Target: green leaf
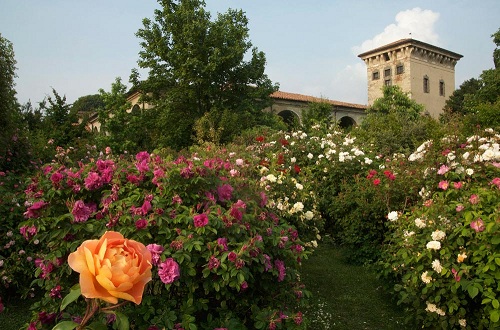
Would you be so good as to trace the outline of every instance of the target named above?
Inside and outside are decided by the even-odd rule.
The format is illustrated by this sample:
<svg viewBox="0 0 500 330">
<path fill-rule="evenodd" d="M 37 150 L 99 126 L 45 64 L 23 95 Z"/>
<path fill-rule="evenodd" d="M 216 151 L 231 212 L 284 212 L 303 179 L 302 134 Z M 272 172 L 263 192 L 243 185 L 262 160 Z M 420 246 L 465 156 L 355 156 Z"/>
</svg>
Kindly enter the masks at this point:
<svg viewBox="0 0 500 330">
<path fill-rule="evenodd" d="M 119 312 L 115 312 L 116 317 L 116 321 L 118 329 L 119 330 L 129 330 L 129 322 L 128 317 L 124 314 Z"/>
<path fill-rule="evenodd" d="M 500 244 L 500 236 L 495 236 L 497 237 L 493 237 L 491 240 L 491 243 L 496 245 Z"/>
<path fill-rule="evenodd" d="M 497 299 L 493 299 L 495 300 L 492 300 L 492 305 L 495 309 L 499 309 L 500 305 L 499 301 Z"/>
<path fill-rule="evenodd" d="M 493 323 L 498 322 L 500 318 L 500 314 L 498 310 L 494 310 L 490 312 L 490 319 Z"/>
<path fill-rule="evenodd" d="M 500 258 L 495 258 L 495 263 L 500 266 Z"/>
<path fill-rule="evenodd" d="M 85 327 L 85 329 L 94 330 L 107 330 L 107 326 L 104 323 L 97 321 L 92 322 L 92 323 Z"/>
<path fill-rule="evenodd" d="M 470 297 L 473 298 L 479 293 L 479 289 L 477 287 L 473 286 L 469 286 L 467 289 L 468 292 Z"/>
<path fill-rule="evenodd" d="M 75 322 L 71 321 L 62 321 L 54 326 L 52 329 L 53 330 L 71 330 L 76 328 L 79 324 Z"/>
<path fill-rule="evenodd" d="M 71 288 L 69 293 L 63 298 L 60 309 L 62 311 L 71 303 L 76 300 L 80 297 L 81 293 L 80 285 L 78 283 Z"/>
</svg>

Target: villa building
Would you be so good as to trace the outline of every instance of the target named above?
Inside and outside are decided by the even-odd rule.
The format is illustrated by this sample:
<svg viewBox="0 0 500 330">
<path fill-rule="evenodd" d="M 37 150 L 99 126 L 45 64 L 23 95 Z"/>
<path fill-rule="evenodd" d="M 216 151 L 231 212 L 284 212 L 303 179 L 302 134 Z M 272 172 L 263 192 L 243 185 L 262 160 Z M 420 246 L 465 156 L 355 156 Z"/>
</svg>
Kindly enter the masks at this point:
<svg viewBox="0 0 500 330">
<path fill-rule="evenodd" d="M 384 85 L 397 85 L 414 100 L 418 103 L 424 105 L 427 113 L 436 118 L 442 113 L 446 101 L 455 89 L 455 66 L 462 55 L 413 39 L 403 39 L 371 50 L 358 55 L 365 63 L 367 67 L 368 89 L 368 105 L 349 103 L 293 93 L 278 91 L 271 95 L 272 105 L 262 111 L 270 111 L 282 117 L 287 123 L 296 119 L 300 121 L 302 117 L 302 111 L 312 102 L 324 102 L 332 105 L 332 117 L 343 127 L 355 126 L 362 122 L 366 109 L 378 98 L 383 96 L 382 89 Z M 147 110 L 152 106 L 140 101 L 140 92 L 134 92 L 129 95 L 128 100 L 131 105 L 129 112 Z M 100 125 L 96 113 L 89 117 L 89 129 L 99 131 Z"/>
<path fill-rule="evenodd" d="M 372 105 L 374 101 L 382 96 L 382 86 L 387 85 L 397 85 L 413 99 L 418 103 L 424 105 L 427 113 L 436 118 L 442 113 L 446 101 L 455 89 L 455 66 L 460 59 L 462 55 L 413 39 L 402 39 L 358 55 L 365 63 L 367 67 L 368 91 L 368 106 Z"/>
</svg>

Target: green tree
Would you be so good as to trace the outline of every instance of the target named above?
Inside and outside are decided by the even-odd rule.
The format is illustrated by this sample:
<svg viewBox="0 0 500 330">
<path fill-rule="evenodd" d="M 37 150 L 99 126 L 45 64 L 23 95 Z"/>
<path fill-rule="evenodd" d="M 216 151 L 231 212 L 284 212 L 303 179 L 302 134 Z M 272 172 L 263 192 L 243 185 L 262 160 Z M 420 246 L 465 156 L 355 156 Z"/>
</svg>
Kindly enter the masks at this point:
<svg viewBox="0 0 500 330">
<path fill-rule="evenodd" d="M 85 124 L 84 122 L 79 123 L 79 119 L 76 112 L 71 110 L 71 106 L 66 103 L 66 96 L 62 96 L 54 89 L 52 89 L 53 96 L 47 96 L 44 100 L 39 103 L 40 109 L 44 115 L 42 122 L 42 129 L 46 134 L 49 139 L 53 140 L 53 144 L 62 148 L 75 147 L 76 141 L 86 135 Z"/>
<path fill-rule="evenodd" d="M 72 104 L 71 108 L 72 112 L 75 112 L 80 115 L 86 113 L 88 114 L 92 112 L 96 112 L 103 107 L 104 107 L 104 103 L 100 94 L 95 94 L 91 95 L 88 95 L 80 97 Z"/>
<path fill-rule="evenodd" d="M 139 66 L 149 70 L 149 76 L 139 85 L 146 100 L 155 107 L 159 146 L 168 146 L 179 149 L 192 143 L 194 137 L 193 126 L 198 119 L 215 109 L 233 112 L 237 130 L 260 124 L 263 116 L 261 110 L 270 104 L 270 94 L 278 89 L 264 73 L 266 61 L 264 53 L 254 48 L 249 40 L 248 20 L 241 10 L 229 10 L 212 21 L 210 13 L 205 10 L 205 2 L 200 0 L 164 0 L 159 2 L 162 8 L 155 11 L 154 21 L 147 18 L 143 20 L 143 27 L 135 34 L 142 39 Z M 230 132 L 235 132 L 235 127 L 222 127 L 223 141 Z M 138 82 L 136 70 L 132 77 L 134 81 Z"/>
<path fill-rule="evenodd" d="M 111 86 L 111 90 L 107 92 L 102 89 L 99 92 L 104 105 L 99 111 L 99 121 L 101 124 L 101 128 L 97 138 L 98 143 L 101 149 L 105 147 L 110 147 L 114 153 L 122 153 L 126 151 L 133 153 L 143 150 L 151 149 L 150 136 L 151 116 L 155 111 L 130 111 L 131 105 L 127 98 L 127 87 L 121 82 L 121 78 L 117 77 Z"/>
<path fill-rule="evenodd" d="M 332 121 L 332 109 L 333 111 L 332 105 L 326 102 L 310 102 L 307 106 L 302 112 L 302 125 L 307 132 L 314 124 L 330 124 Z"/>
<path fill-rule="evenodd" d="M 438 123 L 429 116 L 423 115 L 424 107 L 413 100 L 397 86 L 384 86 L 383 91 L 383 96 L 375 101 L 372 106 L 367 109 L 367 114 L 361 124 L 360 129 L 353 131 L 354 134 L 372 144 L 383 154 L 390 155 L 400 152 L 406 152 L 415 149 L 419 144 L 433 136 L 438 128 Z"/>
<path fill-rule="evenodd" d="M 19 138 L 17 130 L 18 122 L 19 105 L 17 101 L 14 80 L 16 76 L 16 63 L 14 51 L 12 43 L 0 34 L 0 125 L 1 129 L 0 138 L 0 164 L 3 171 L 8 165 L 6 162 L 14 156 L 16 152 L 13 148 L 13 142 Z"/>
<path fill-rule="evenodd" d="M 468 115 L 475 116 L 480 111 L 485 111 L 489 112 L 494 109 L 486 109 L 485 105 L 493 105 L 500 99 L 500 28 L 492 37 L 496 47 L 493 53 L 493 61 L 496 68 L 484 70 L 478 78 L 473 78 L 466 81 L 454 92 L 446 102 L 445 111 L 445 116 L 456 115 Z M 483 125 L 488 125 L 488 122 L 481 123 L 479 119 L 489 116 L 480 116 L 476 118 L 470 118 L 471 123 Z"/>
</svg>

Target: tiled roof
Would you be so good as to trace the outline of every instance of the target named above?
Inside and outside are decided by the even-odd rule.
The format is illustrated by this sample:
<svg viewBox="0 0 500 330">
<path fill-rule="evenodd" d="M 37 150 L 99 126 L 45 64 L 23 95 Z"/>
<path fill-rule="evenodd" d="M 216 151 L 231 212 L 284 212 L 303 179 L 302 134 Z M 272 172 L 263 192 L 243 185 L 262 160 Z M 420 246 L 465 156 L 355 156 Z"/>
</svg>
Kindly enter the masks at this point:
<svg viewBox="0 0 500 330">
<path fill-rule="evenodd" d="M 331 104 L 335 106 L 339 106 L 353 108 L 366 110 L 367 106 L 365 105 L 350 103 L 343 102 L 321 98 L 305 95 L 280 91 L 277 91 L 271 94 L 271 98 L 276 99 L 288 100 L 292 101 L 311 102 L 325 102 Z"/>
</svg>

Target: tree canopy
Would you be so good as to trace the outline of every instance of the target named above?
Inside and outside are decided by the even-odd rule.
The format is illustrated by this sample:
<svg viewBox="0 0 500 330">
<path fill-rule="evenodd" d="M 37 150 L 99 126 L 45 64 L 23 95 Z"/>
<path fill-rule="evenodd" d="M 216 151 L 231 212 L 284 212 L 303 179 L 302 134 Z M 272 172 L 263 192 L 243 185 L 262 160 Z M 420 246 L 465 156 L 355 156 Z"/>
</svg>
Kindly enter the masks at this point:
<svg viewBox="0 0 500 330">
<path fill-rule="evenodd" d="M 16 120 L 16 115 L 20 109 L 17 101 L 14 80 L 16 76 L 16 63 L 14 51 L 12 43 L 0 34 L 0 126 L 3 130 L 0 134 L 0 164 L 3 164 L 3 160 L 12 152 L 11 147 L 12 139 L 15 138 Z"/>
<path fill-rule="evenodd" d="M 133 78 L 147 101 L 155 107 L 157 114 L 155 123 L 163 129 L 157 140 L 160 145 L 180 148 L 189 145 L 193 139 L 193 127 L 195 122 L 207 113 L 219 114 L 212 110 L 229 111 L 236 115 L 236 125 L 239 130 L 259 123 L 263 108 L 270 104 L 270 96 L 277 88 L 264 72 L 266 61 L 264 53 L 255 48 L 249 40 L 248 20 L 242 11 L 230 9 L 225 13 L 219 13 L 213 21 L 209 12 L 204 9 L 205 2 L 198 0 L 164 0 L 159 2 L 163 8 L 155 10 L 154 20 L 144 18 L 143 27 L 135 34 L 142 40 L 138 63 L 140 68 L 149 70 L 147 79 L 139 83 L 137 77 L 137 72 L 133 72 Z M 234 127 L 221 127 L 221 131 L 234 131 Z"/>
<path fill-rule="evenodd" d="M 495 128 L 500 126 L 500 112 L 498 111 L 500 102 L 500 29 L 492 35 L 496 48 L 493 53 L 493 60 L 495 68 L 484 70 L 478 78 L 472 78 L 464 82 L 450 97 L 446 102 L 445 113 L 448 117 L 453 115 L 466 116 L 465 120 L 471 128 L 475 126 L 486 126 Z"/>
<path fill-rule="evenodd" d="M 383 86 L 383 96 L 375 101 L 372 106 L 368 108 L 366 116 L 362 122 L 360 129 L 356 130 L 354 133 L 363 139 L 376 146 L 382 154 L 389 155 L 400 152 L 406 152 L 415 148 L 421 143 L 431 137 L 435 130 L 438 123 L 429 116 L 422 115 L 425 108 L 410 98 L 407 94 L 403 92 L 399 86 Z"/>
</svg>

